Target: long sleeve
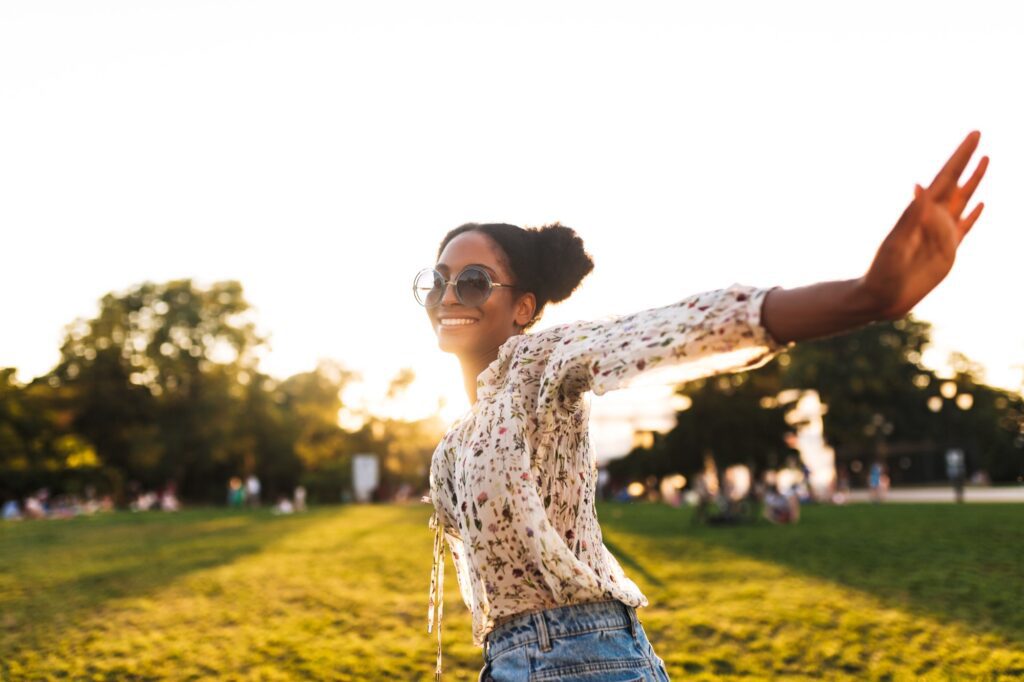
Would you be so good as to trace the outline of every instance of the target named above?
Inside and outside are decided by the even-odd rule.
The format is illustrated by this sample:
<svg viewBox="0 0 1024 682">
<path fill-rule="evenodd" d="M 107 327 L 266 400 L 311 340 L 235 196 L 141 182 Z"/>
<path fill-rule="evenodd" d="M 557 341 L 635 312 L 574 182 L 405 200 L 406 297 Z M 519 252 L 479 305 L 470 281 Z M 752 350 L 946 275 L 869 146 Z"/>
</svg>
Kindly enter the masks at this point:
<svg viewBox="0 0 1024 682">
<path fill-rule="evenodd" d="M 566 410 L 588 389 L 598 395 L 628 386 L 680 383 L 725 372 L 754 369 L 762 366 L 780 352 L 795 345 L 793 341 L 783 344 L 772 337 L 761 322 L 762 304 L 770 289 L 735 283 L 727 287 L 694 294 L 675 303 L 609 319 L 559 326 L 550 331 L 563 335 L 550 355 L 541 380 L 541 404 Z"/>
</svg>

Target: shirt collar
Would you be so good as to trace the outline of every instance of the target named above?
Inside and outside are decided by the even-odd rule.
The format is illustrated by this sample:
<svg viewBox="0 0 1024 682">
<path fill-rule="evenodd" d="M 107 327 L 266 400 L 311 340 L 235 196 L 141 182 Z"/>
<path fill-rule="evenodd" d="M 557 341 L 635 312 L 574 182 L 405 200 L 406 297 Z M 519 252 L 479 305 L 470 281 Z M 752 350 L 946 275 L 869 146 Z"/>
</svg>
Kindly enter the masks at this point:
<svg viewBox="0 0 1024 682">
<path fill-rule="evenodd" d="M 527 334 L 517 334 L 509 337 L 498 349 L 498 356 L 477 376 L 477 400 L 473 407 L 482 400 L 491 396 L 500 388 L 505 381 L 512 356 L 520 341 L 525 338 Z"/>
</svg>

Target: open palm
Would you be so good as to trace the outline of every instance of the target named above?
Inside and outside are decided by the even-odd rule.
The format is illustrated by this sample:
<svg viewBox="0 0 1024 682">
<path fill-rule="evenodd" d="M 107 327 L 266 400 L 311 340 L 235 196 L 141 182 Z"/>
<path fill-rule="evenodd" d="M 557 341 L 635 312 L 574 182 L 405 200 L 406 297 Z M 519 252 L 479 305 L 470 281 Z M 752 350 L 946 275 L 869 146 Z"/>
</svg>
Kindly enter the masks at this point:
<svg viewBox="0 0 1024 682">
<path fill-rule="evenodd" d="M 879 248 L 868 271 L 862 278 L 863 288 L 875 301 L 886 319 L 898 319 L 908 312 L 946 277 L 953 265 L 959 244 L 978 218 L 984 206 L 981 202 L 965 217 L 961 215 L 988 167 L 988 156 L 982 157 L 970 178 L 961 186 L 958 182 L 979 142 L 980 132 L 972 131 L 963 141 L 927 188 L 915 186 L 915 196 Z"/>
</svg>

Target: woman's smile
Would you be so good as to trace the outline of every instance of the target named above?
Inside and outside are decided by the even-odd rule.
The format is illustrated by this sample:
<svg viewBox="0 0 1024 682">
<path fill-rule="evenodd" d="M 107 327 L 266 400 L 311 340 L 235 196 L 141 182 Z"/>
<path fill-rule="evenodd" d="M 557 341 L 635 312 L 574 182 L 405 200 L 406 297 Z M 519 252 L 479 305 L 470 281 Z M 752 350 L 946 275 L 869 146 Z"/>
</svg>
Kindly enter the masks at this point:
<svg viewBox="0 0 1024 682">
<path fill-rule="evenodd" d="M 475 323 L 477 321 L 475 319 L 467 318 L 442 318 L 440 321 L 441 326 L 461 326 Z"/>
<path fill-rule="evenodd" d="M 451 329 L 470 326 L 478 322 L 476 318 L 456 316 L 446 316 L 438 319 L 439 328 Z"/>
</svg>

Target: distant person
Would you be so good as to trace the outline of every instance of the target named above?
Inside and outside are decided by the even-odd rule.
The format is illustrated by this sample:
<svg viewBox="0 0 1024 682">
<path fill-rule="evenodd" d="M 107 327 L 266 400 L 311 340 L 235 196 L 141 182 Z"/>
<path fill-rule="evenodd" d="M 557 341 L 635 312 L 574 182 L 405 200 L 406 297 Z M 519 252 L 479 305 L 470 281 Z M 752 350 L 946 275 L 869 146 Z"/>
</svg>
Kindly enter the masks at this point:
<svg viewBox="0 0 1024 682">
<path fill-rule="evenodd" d="M 880 503 L 886 499 L 889 481 L 884 465 L 881 461 L 877 460 L 871 466 L 869 473 L 869 484 L 872 503 Z"/>
<path fill-rule="evenodd" d="M 705 524 L 710 516 L 718 512 L 717 499 L 717 479 L 713 479 L 708 471 L 702 471 L 693 476 L 696 503 L 694 513 L 691 518 L 691 524 Z"/>
<path fill-rule="evenodd" d="M 159 497 L 156 492 L 150 491 L 145 491 L 132 501 L 129 506 L 132 511 L 148 511 L 153 509 L 159 505 Z"/>
<path fill-rule="evenodd" d="M 272 514 L 292 514 L 295 510 L 294 506 L 291 500 L 284 496 L 279 496 L 276 504 L 272 509 Z"/>
<path fill-rule="evenodd" d="M 178 511 L 180 508 L 180 503 L 176 495 L 176 486 L 173 482 L 169 482 L 160 495 L 159 504 L 161 510 L 166 511 Z"/>
<path fill-rule="evenodd" d="M 799 493 L 801 502 L 817 502 L 811 482 L 811 471 L 802 457 L 797 459 L 802 476 L 801 487 Z"/>
<path fill-rule="evenodd" d="M 5 520 L 21 520 L 22 516 L 20 507 L 17 500 L 9 500 L 4 503 L 2 513 L 2 518 Z"/>
<path fill-rule="evenodd" d="M 245 497 L 245 492 L 242 481 L 239 477 L 234 476 L 229 479 L 228 488 L 228 506 L 232 508 L 240 508 L 244 505 Z"/>
<path fill-rule="evenodd" d="M 24 510 L 24 516 L 29 519 L 41 519 L 47 517 L 47 511 L 44 505 L 45 496 L 37 493 L 36 495 L 31 495 L 25 499 Z"/>
<path fill-rule="evenodd" d="M 971 475 L 969 481 L 971 485 L 980 486 L 990 486 L 992 483 L 991 478 L 987 471 L 979 469 Z"/>
<path fill-rule="evenodd" d="M 798 522 L 800 517 L 800 504 L 797 494 L 791 489 L 783 494 L 776 485 L 771 485 L 766 488 L 764 503 L 763 514 L 768 521 L 777 524 L 790 524 Z"/>
<path fill-rule="evenodd" d="M 832 502 L 838 505 L 845 504 L 849 499 L 851 486 L 849 474 L 845 466 L 837 467 L 833 475 L 833 483 Z"/>
<path fill-rule="evenodd" d="M 407 502 L 412 498 L 413 492 L 412 486 L 408 482 L 403 482 L 398 488 L 394 495 L 393 500 L 395 502 Z"/>
<path fill-rule="evenodd" d="M 676 508 L 680 507 L 682 503 L 682 492 L 676 482 L 676 478 L 666 476 L 661 479 L 659 483 L 659 489 L 662 501 L 669 506 Z"/>
<path fill-rule="evenodd" d="M 260 495 L 261 485 L 259 480 L 255 474 L 250 474 L 247 478 L 245 483 L 246 495 L 246 504 L 251 508 L 258 508 L 260 505 Z"/>
<path fill-rule="evenodd" d="M 300 512 L 306 510 L 306 490 L 304 486 L 298 484 L 294 491 L 294 506 L 296 511 Z"/>
<path fill-rule="evenodd" d="M 571 322 L 528 333 L 547 305 L 567 299 L 595 265 L 574 230 L 556 223 L 531 230 L 504 223 L 467 223 L 449 231 L 438 246 L 435 264 L 414 274 L 412 294 L 424 309 L 440 350 L 457 357 L 470 408 L 451 425 L 432 454 L 430 472 L 434 558 L 428 603 L 428 633 L 436 626 L 438 643 L 435 676 L 441 676 L 441 627 L 445 547 L 450 549 L 463 596 L 471 612 L 473 644 L 485 647 L 480 680 L 579 678 L 565 671 L 628 670 L 635 680 L 663 682 L 669 678 L 663 662 L 654 652 L 635 611 L 649 601 L 604 544 L 594 507 L 597 474 L 589 436 L 589 392 L 599 395 L 656 377 L 666 384 L 684 370 L 687 380 L 755 369 L 800 340 L 824 337 L 904 315 L 949 273 L 960 237 L 975 224 L 980 208 L 960 217 L 986 167 L 986 158 L 963 187 L 956 186 L 978 143 L 978 133 L 971 132 L 927 189 L 920 187 L 861 277 L 790 289 L 735 284 L 686 296 L 671 303 L 608 319 Z M 670 242 L 634 245 L 626 225 L 620 243 L 640 255 L 653 249 L 673 248 Z M 619 293 L 634 291 L 635 281 L 616 281 Z"/>
</svg>

